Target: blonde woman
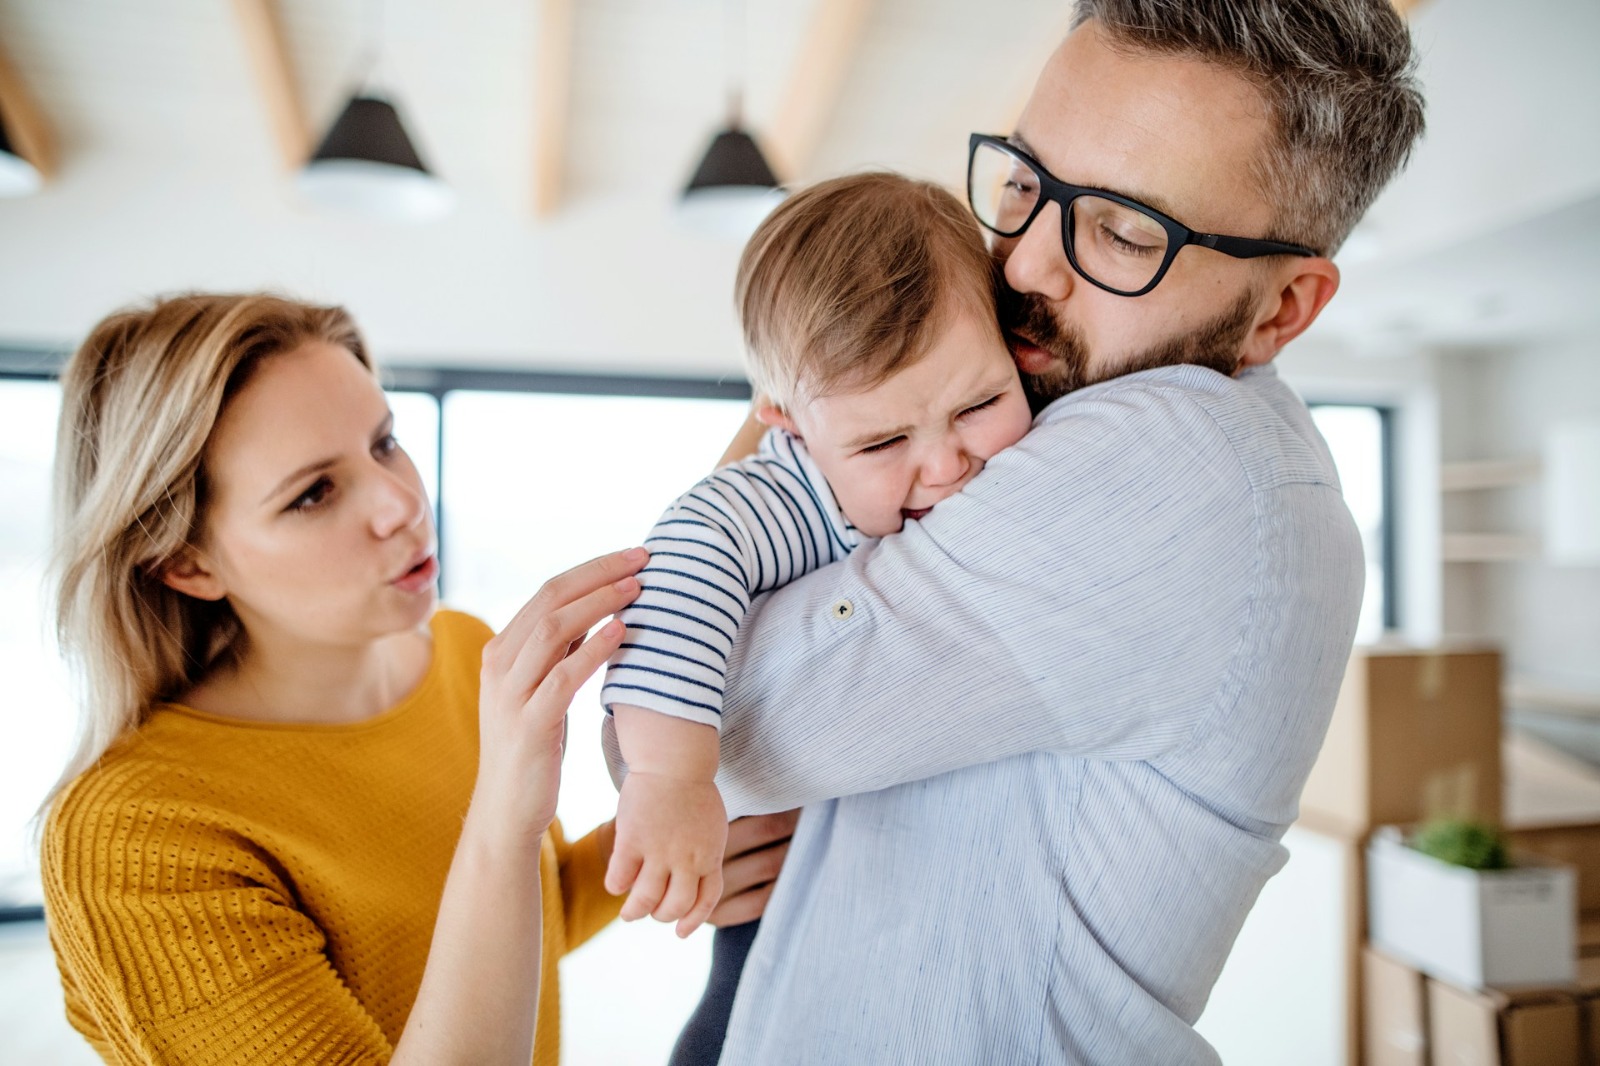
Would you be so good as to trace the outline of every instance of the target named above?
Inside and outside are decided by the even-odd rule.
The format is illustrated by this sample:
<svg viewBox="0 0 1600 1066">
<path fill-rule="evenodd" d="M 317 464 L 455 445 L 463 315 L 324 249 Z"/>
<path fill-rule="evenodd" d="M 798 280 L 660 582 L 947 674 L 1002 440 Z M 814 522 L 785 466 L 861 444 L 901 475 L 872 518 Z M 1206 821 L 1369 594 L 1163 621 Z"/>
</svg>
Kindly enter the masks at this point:
<svg viewBox="0 0 1600 1066">
<path fill-rule="evenodd" d="M 570 844 L 554 819 L 567 707 L 578 686 L 616 649 L 623 629 L 615 620 L 589 631 L 634 598 L 643 549 L 605 555 L 550 580 L 497 637 L 470 616 L 436 608 L 432 515 L 416 471 L 392 434 L 392 420 L 361 337 L 344 311 L 260 295 L 187 295 L 111 316 L 95 329 L 65 369 L 57 464 L 60 638 L 86 683 L 82 744 L 49 802 L 43 849 L 47 913 L 72 1023 L 109 1063 L 351 1062 L 556 1064 L 560 1054 L 555 960 L 613 919 L 621 904 L 601 887 L 612 838 L 609 824 Z M 745 824 L 730 847 L 730 922 L 761 908 L 782 853 L 786 822 Z"/>
</svg>

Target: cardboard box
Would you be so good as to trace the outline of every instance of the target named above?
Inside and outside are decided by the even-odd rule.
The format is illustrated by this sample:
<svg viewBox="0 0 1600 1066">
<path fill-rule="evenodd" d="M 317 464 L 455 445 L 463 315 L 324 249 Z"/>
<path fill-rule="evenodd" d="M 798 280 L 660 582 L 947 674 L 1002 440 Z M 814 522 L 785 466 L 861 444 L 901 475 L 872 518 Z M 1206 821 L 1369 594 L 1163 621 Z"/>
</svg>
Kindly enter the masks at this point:
<svg viewBox="0 0 1600 1066">
<path fill-rule="evenodd" d="M 1584 1020 L 1584 1038 L 1586 1042 L 1586 1056 L 1582 1061 L 1588 1066 L 1600 1066 L 1600 1001 L 1592 997 L 1585 999 L 1583 1006 Z"/>
<path fill-rule="evenodd" d="M 1363 1050 L 1365 1066 L 1427 1066 L 1428 1039 L 1426 979 L 1420 972 L 1368 946 L 1362 952 L 1364 1016 Z"/>
<path fill-rule="evenodd" d="M 1521 825 L 1507 828 L 1507 836 L 1514 849 L 1531 853 L 1572 866 L 1578 874 L 1578 907 L 1586 916 L 1586 921 L 1600 922 L 1600 823 L 1578 823 L 1574 824 Z"/>
<path fill-rule="evenodd" d="M 1579 1000 L 1571 990 L 1545 989 L 1510 992 L 1495 990 L 1472 991 L 1430 978 L 1428 985 L 1429 1066 L 1573 1066 L 1584 1061 Z"/>
<path fill-rule="evenodd" d="M 1301 796 L 1302 821 L 1345 835 L 1361 835 L 1380 825 L 1418 822 L 1443 813 L 1500 824 L 1502 808 L 1501 713 L 1501 658 L 1498 651 L 1480 646 L 1425 649 L 1382 645 L 1356 649 L 1351 659 L 1322 750 Z"/>
<path fill-rule="evenodd" d="M 1580 998 L 1587 1057 L 1583 1060 L 1587 1066 L 1600 1066 L 1600 957 L 1588 957 L 1579 959 L 1579 974 Z"/>
<path fill-rule="evenodd" d="M 1366 993 L 1365 1066 L 1566 1066 L 1578 1063 L 1600 1066 L 1600 958 L 1582 961 L 1576 984 L 1537 989 L 1508 990 L 1470 990 L 1432 979 L 1368 946 L 1363 953 Z"/>
<path fill-rule="evenodd" d="M 1572 867 L 1548 863 L 1532 855 L 1518 855 L 1518 866 L 1508 870 L 1480 871 L 1445 863 L 1407 847 L 1399 827 L 1383 827 L 1369 843 L 1367 868 L 1369 940 L 1380 950 L 1433 976 L 1468 988 L 1567 985 L 1576 979 L 1576 874 Z"/>
<path fill-rule="evenodd" d="M 1579 957 L 1600 956 L 1600 822 L 1568 824 L 1526 825 L 1509 828 L 1506 835 L 1515 851 L 1532 853 L 1573 866 L 1577 873 L 1578 923 L 1577 937 Z M 1595 1055 L 1600 1059 L 1600 1046 L 1596 1046 Z"/>
<path fill-rule="evenodd" d="M 1580 958 L 1594 957 L 1600 959 L 1600 914 L 1590 913 L 1580 913 L 1578 929 L 1578 949 Z"/>
</svg>

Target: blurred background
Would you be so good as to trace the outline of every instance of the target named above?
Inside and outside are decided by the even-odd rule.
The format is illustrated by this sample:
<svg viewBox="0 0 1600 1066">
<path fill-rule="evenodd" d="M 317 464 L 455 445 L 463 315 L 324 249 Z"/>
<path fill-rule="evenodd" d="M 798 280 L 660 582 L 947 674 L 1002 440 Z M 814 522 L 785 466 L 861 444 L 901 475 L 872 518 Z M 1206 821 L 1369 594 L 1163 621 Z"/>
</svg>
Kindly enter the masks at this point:
<svg viewBox="0 0 1600 1066">
<path fill-rule="evenodd" d="M 92 324 L 117 306 L 177 289 L 273 290 L 350 307 L 387 372 L 401 440 L 422 468 L 440 515 L 444 601 L 500 625 L 548 574 L 601 550 L 638 541 L 668 499 L 710 467 L 743 417 L 745 389 L 730 290 L 751 203 L 684 200 L 713 135 L 739 121 L 784 183 L 883 165 L 960 187 L 969 132 L 1008 132 L 1071 13 L 1063 0 L 385 0 L 0 0 L 0 190 L 0 291 L 0 672 L 0 1062 L 92 1062 L 66 1024 L 42 928 L 30 818 L 70 747 L 74 711 L 41 611 L 57 367 Z M 1600 818 L 1600 254 L 1600 5 L 1593 0 L 1431 0 L 1402 4 L 1421 50 L 1429 133 L 1339 256 L 1345 285 L 1316 327 L 1277 360 L 1281 373 L 1306 397 L 1335 450 L 1370 561 L 1361 642 L 1391 648 L 1494 647 L 1503 659 L 1490 714 L 1504 717 L 1506 819 Z M 1368 827 L 1307 823 L 1286 838 L 1295 857 L 1262 898 L 1199 1026 L 1231 1063 L 1343 1063 L 1358 1058 L 1359 840 Z M 638 925 L 611 929 L 564 964 L 565 1062 L 660 1062 L 699 991 L 710 940 Z M 423 170 L 381 189 L 360 172 L 305 173 L 307 161 L 358 92 L 390 101 Z M 597 755 L 598 705 L 592 691 L 576 704 L 561 814 L 570 836 L 611 816 L 615 798 Z"/>
</svg>

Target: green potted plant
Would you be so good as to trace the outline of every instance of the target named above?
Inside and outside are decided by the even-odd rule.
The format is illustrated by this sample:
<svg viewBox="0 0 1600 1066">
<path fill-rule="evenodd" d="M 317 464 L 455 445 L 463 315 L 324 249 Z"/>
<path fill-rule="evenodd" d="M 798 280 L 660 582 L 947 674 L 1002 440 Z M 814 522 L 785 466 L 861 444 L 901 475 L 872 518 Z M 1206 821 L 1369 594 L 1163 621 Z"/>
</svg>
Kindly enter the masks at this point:
<svg viewBox="0 0 1600 1066">
<path fill-rule="evenodd" d="M 1509 852 L 1504 836 L 1498 828 L 1487 823 L 1462 818 L 1440 817 L 1423 824 L 1412 836 L 1409 843 L 1412 848 L 1443 862 L 1476 870 L 1497 870 L 1510 868 Z"/>
<path fill-rule="evenodd" d="M 1574 869 L 1525 855 L 1513 859 L 1497 826 L 1467 819 L 1441 817 L 1408 832 L 1399 826 L 1383 827 L 1374 834 L 1368 850 L 1369 936 L 1375 947 L 1435 977 L 1469 988 L 1545 985 L 1571 982 L 1576 976 L 1576 881 Z"/>
</svg>

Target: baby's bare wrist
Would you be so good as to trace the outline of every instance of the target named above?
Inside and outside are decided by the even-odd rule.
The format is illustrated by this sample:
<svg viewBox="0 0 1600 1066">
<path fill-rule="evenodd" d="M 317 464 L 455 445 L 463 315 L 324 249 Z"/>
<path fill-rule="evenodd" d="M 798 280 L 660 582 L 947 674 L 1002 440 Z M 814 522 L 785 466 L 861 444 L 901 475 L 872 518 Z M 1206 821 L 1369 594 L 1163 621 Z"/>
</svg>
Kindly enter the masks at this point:
<svg viewBox="0 0 1600 1066">
<path fill-rule="evenodd" d="M 629 764 L 629 778 L 637 777 L 662 783 L 678 785 L 709 785 L 714 783 L 716 768 L 714 763 L 709 767 L 659 764 L 642 766 Z"/>
</svg>

